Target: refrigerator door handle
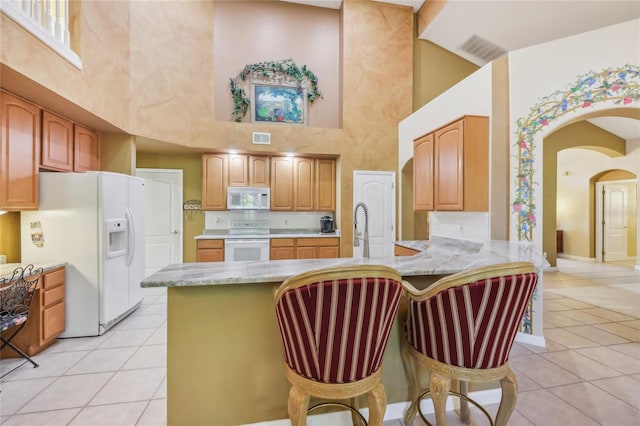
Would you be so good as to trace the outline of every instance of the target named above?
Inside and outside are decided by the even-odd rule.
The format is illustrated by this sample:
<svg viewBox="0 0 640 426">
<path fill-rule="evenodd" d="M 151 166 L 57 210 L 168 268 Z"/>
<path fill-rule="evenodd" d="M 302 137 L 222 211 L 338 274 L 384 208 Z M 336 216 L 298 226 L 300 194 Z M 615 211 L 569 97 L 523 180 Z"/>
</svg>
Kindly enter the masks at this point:
<svg viewBox="0 0 640 426">
<path fill-rule="evenodd" d="M 136 231 L 135 226 L 134 215 L 131 209 L 127 207 L 126 214 L 128 225 L 128 236 L 127 261 L 127 265 L 132 265 L 135 249 L 135 233 Z"/>
</svg>

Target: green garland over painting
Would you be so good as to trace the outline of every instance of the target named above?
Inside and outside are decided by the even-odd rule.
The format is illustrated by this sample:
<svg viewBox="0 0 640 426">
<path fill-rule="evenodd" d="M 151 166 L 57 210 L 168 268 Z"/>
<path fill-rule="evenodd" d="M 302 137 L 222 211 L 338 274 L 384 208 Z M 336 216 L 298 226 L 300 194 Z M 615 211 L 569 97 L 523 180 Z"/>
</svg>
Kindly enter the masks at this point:
<svg viewBox="0 0 640 426">
<path fill-rule="evenodd" d="M 241 84 L 249 78 L 254 77 L 267 80 L 275 80 L 279 78 L 283 78 L 295 81 L 299 93 L 302 93 L 307 82 L 309 83 L 307 94 L 307 102 L 312 103 L 323 97 L 318 88 L 318 79 L 316 75 L 304 65 L 299 68 L 292 59 L 288 59 L 278 61 L 265 61 L 246 65 L 240 73 L 234 78 L 230 78 L 230 91 L 232 95 L 234 106 L 231 114 L 234 121 L 239 122 L 245 117 L 251 101 Z"/>
</svg>

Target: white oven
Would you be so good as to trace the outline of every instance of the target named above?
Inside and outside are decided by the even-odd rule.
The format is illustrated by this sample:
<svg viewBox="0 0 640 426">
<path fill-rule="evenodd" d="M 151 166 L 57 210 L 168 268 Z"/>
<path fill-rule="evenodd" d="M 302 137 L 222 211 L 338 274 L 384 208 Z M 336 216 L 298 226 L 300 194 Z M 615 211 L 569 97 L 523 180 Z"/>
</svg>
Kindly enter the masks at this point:
<svg viewBox="0 0 640 426">
<path fill-rule="evenodd" d="M 267 238 L 227 238 L 225 241 L 224 261 L 248 261 L 269 260 L 270 240 Z"/>
<path fill-rule="evenodd" d="M 269 221 L 264 221 L 254 220 L 252 221 L 232 221 L 230 225 L 229 234 L 225 239 L 225 250 L 224 258 L 225 262 L 230 261 L 252 261 L 269 260 L 270 245 L 269 234 Z"/>
</svg>

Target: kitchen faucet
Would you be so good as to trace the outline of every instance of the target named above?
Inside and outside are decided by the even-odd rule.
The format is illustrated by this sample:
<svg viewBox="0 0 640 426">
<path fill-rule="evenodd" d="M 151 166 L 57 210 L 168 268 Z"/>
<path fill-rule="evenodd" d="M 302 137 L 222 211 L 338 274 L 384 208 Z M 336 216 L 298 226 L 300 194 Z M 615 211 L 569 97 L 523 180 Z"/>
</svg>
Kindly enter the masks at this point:
<svg viewBox="0 0 640 426">
<path fill-rule="evenodd" d="M 369 246 L 368 223 L 368 207 L 364 202 L 360 202 L 356 204 L 354 211 L 354 247 L 359 247 L 359 240 L 357 226 L 358 228 L 357 219 L 357 214 L 358 208 L 362 207 L 364 212 L 365 220 L 365 224 L 363 254 L 363 258 L 369 258 Z"/>
</svg>

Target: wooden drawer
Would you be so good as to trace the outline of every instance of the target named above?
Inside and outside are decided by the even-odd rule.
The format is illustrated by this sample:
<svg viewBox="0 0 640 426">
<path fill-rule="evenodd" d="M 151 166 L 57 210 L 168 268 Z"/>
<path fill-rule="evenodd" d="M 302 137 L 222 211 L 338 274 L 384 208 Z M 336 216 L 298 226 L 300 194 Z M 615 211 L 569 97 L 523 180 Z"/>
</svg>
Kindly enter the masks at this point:
<svg viewBox="0 0 640 426">
<path fill-rule="evenodd" d="M 62 284 L 64 284 L 65 280 L 65 268 L 61 268 L 56 270 L 47 272 L 44 276 L 43 290 L 47 290 L 56 287 Z"/>
<path fill-rule="evenodd" d="M 339 238 L 297 238 L 297 247 L 306 247 L 313 246 L 311 247 L 339 246 Z"/>
<path fill-rule="evenodd" d="M 270 238 L 271 247 L 293 247 L 294 245 L 294 239 L 292 238 L 272 238 L 271 240 Z"/>
<path fill-rule="evenodd" d="M 205 240 L 200 239 L 202 240 L 197 240 L 197 248 L 200 249 L 220 249 L 224 248 L 224 240 L 222 239 L 203 239 Z"/>
<path fill-rule="evenodd" d="M 43 306 L 46 308 L 56 303 L 64 302 L 65 290 L 65 286 L 61 285 L 53 289 L 44 291 L 43 296 Z"/>
<path fill-rule="evenodd" d="M 65 307 L 64 303 L 59 303 L 43 310 L 42 335 L 42 340 L 45 341 L 56 336 L 65 330 Z"/>
<path fill-rule="evenodd" d="M 224 249 L 205 249 L 199 248 L 197 251 L 197 262 L 220 262 L 224 261 Z"/>
</svg>

